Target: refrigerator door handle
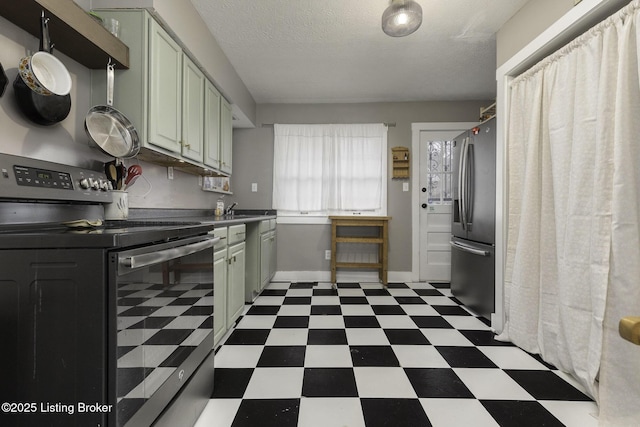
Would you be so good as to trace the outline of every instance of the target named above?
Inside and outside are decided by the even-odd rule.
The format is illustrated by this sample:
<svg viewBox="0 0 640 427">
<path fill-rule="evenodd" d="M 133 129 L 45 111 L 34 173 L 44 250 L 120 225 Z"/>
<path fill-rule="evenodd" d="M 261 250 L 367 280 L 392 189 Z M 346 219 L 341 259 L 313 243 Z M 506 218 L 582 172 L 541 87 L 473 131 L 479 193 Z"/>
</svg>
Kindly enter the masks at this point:
<svg viewBox="0 0 640 427">
<path fill-rule="evenodd" d="M 465 212 L 466 227 L 467 231 L 472 231 L 474 196 L 474 178 L 475 172 L 473 168 L 475 160 L 473 155 L 474 145 L 469 143 L 467 145 L 467 153 L 465 162 L 466 172 L 465 194 L 466 198 L 465 203 L 466 214 Z"/>
<path fill-rule="evenodd" d="M 472 254 L 481 256 L 485 256 L 485 257 L 490 255 L 490 252 L 468 246 L 454 241 L 450 241 L 450 245 L 453 247 Z"/>
<path fill-rule="evenodd" d="M 464 137 L 462 141 L 462 145 L 460 148 L 460 155 L 458 163 L 457 191 L 458 197 L 458 203 L 457 207 L 458 211 L 458 217 L 464 230 L 464 222 L 462 218 L 462 207 L 463 203 L 462 190 L 462 177 L 463 157 L 464 141 Z"/>
<path fill-rule="evenodd" d="M 465 206 L 466 192 L 466 169 L 466 149 L 468 140 L 469 139 L 465 137 L 462 142 L 461 153 L 459 162 L 458 175 L 458 195 L 459 199 L 458 208 L 458 212 L 463 231 L 466 230 L 466 216 L 465 218 L 466 210 Z"/>
</svg>

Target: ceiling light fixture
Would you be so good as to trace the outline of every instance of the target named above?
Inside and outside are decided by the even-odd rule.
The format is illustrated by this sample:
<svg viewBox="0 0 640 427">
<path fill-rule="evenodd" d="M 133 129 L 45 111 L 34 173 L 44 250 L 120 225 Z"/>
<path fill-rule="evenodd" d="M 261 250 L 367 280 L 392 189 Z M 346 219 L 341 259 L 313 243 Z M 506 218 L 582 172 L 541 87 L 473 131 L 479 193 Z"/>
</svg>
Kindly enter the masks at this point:
<svg viewBox="0 0 640 427">
<path fill-rule="evenodd" d="M 420 26 L 422 22 L 422 9 L 419 4 L 412 0 L 391 0 L 390 4 L 383 14 L 382 19 L 382 30 L 388 35 L 394 37 L 401 37 L 409 35 L 416 31 Z"/>
</svg>

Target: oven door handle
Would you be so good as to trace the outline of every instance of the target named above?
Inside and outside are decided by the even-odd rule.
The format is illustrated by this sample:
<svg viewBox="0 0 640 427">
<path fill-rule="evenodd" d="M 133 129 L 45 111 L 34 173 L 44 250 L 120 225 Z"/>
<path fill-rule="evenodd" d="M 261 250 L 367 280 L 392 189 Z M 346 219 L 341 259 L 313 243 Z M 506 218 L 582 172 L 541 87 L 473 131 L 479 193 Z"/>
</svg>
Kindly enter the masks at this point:
<svg viewBox="0 0 640 427">
<path fill-rule="evenodd" d="M 149 253 L 137 255 L 120 257 L 118 262 L 121 267 L 131 269 L 150 266 L 192 254 L 212 247 L 220 241 L 220 237 L 211 237 L 194 243 Z"/>
</svg>

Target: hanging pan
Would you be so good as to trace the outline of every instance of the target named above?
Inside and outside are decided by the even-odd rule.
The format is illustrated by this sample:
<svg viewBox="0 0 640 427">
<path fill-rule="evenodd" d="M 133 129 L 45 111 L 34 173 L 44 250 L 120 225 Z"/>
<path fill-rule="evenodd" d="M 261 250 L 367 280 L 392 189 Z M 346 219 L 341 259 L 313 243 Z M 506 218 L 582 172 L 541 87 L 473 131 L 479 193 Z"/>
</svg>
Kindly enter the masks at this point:
<svg viewBox="0 0 640 427">
<path fill-rule="evenodd" d="M 17 104 L 27 118 L 38 124 L 48 126 L 58 123 L 67 117 L 71 108 L 71 97 L 69 93 L 71 86 L 71 79 L 69 73 L 61 62 L 51 54 L 53 50 L 53 44 L 51 44 L 48 32 L 48 24 L 49 18 L 45 18 L 43 13 L 41 17 L 41 29 L 40 50 L 31 56 L 22 59 L 19 66 L 19 71 L 13 83 L 14 93 Z"/>
<path fill-rule="evenodd" d="M 131 158 L 138 154 L 140 147 L 140 143 L 138 134 L 135 128 L 129 120 L 123 114 L 113 107 L 114 66 L 109 59 L 107 66 L 107 105 L 101 105 L 95 106 L 89 110 L 85 118 L 84 126 L 89 139 L 105 153 L 116 158 Z"/>
</svg>

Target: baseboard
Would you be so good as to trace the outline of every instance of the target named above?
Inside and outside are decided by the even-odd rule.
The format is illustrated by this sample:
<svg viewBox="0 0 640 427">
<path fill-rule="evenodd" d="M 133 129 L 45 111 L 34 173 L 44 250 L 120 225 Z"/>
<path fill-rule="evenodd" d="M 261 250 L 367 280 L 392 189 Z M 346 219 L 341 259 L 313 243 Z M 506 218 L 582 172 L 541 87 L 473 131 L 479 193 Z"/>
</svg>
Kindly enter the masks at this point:
<svg viewBox="0 0 640 427">
<path fill-rule="evenodd" d="M 328 271 L 278 271 L 271 280 L 277 282 L 325 282 L 329 283 L 331 279 L 331 273 Z M 336 278 L 338 282 L 371 282 L 375 283 L 379 281 L 377 272 L 362 272 L 346 271 L 344 272 L 338 272 Z M 411 282 L 412 273 L 408 271 L 406 272 L 388 272 L 388 282 Z"/>
</svg>

